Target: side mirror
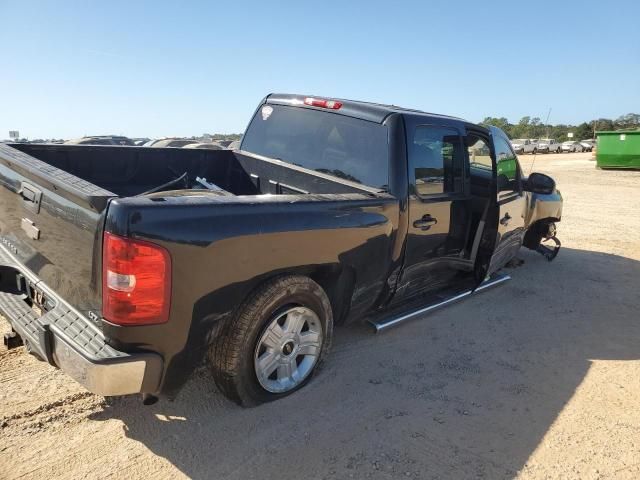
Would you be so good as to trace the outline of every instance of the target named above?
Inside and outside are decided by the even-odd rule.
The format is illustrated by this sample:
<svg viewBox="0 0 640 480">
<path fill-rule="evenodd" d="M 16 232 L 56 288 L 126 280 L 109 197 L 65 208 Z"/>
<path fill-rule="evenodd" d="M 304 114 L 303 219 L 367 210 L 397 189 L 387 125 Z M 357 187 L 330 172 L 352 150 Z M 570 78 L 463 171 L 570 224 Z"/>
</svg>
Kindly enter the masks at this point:
<svg viewBox="0 0 640 480">
<path fill-rule="evenodd" d="M 556 187 L 555 181 L 549 176 L 544 174 L 538 173 L 531 173 L 527 179 L 525 187 L 525 190 L 529 191 L 533 193 L 545 194 L 549 194 L 553 193 Z"/>
</svg>

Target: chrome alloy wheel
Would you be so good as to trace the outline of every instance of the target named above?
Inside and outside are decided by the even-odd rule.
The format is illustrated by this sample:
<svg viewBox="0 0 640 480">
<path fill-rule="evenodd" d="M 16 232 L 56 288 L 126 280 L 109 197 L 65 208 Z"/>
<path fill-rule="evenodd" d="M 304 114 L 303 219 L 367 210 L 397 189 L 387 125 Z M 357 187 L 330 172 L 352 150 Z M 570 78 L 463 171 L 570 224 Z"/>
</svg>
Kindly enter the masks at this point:
<svg viewBox="0 0 640 480">
<path fill-rule="evenodd" d="M 254 366 L 257 378 L 261 386 L 266 390 L 272 393 L 282 393 L 292 390 L 307 378 L 313 369 L 320 355 L 323 339 L 322 327 L 318 316 L 311 310 L 305 307 L 296 306 L 277 314 L 271 321 L 258 341 L 254 356 Z"/>
</svg>

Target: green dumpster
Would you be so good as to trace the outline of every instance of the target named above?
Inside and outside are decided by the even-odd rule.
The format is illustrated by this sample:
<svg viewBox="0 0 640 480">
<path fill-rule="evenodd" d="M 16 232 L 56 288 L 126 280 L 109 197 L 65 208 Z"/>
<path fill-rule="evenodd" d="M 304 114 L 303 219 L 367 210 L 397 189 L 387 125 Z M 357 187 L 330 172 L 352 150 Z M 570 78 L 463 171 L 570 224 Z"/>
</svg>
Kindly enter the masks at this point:
<svg viewBox="0 0 640 480">
<path fill-rule="evenodd" d="M 596 154 L 597 166 L 601 168 L 633 168 L 640 169 L 640 130 L 636 131 L 602 131 L 596 132 L 597 138 L 597 145 Z"/>
</svg>

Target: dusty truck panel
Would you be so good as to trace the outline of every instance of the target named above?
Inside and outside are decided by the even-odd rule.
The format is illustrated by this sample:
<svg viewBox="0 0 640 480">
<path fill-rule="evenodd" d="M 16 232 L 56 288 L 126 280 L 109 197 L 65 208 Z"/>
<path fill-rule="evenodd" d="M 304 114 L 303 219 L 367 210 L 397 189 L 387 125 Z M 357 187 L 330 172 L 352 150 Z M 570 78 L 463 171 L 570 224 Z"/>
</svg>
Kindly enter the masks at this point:
<svg viewBox="0 0 640 480">
<path fill-rule="evenodd" d="M 537 173 L 525 178 L 509 140 L 500 129 L 482 127 L 456 118 L 380 104 L 276 93 L 261 101 L 237 150 L 219 150 L 70 145 L 0 145 L 0 308 L 16 332 L 5 341 L 11 347 L 23 339 L 31 352 L 63 370 L 92 391 L 105 395 L 143 393 L 148 398 L 174 395 L 196 366 L 206 361 L 221 392 L 242 405 L 253 405 L 286 396 L 305 385 L 328 352 L 334 323 L 401 313 L 454 290 L 474 289 L 511 259 L 522 245 L 541 251 L 541 243 L 555 235 L 555 223 L 561 218 L 562 199 L 551 178 Z"/>
<path fill-rule="evenodd" d="M 108 201 L 114 194 L 44 162 L 5 145 L 0 145 L 0 183 L 4 186 L 0 190 L 0 232 L 2 242 L 25 266 L 36 274 L 39 279 L 85 313 L 99 308 L 100 300 L 95 287 L 99 280 L 100 266 L 96 264 L 94 253 L 99 244 L 103 220 L 102 215 Z"/>
<path fill-rule="evenodd" d="M 597 133 L 597 146 L 596 157 L 597 167 L 602 168 L 632 168 L 636 169 L 640 168 L 640 131 L 601 131 Z"/>
<path fill-rule="evenodd" d="M 192 364 L 200 358 L 209 338 L 208 334 L 218 321 L 226 319 L 251 291 L 263 282 L 284 272 L 305 274 L 315 278 L 326 278 L 328 282 L 348 276 L 349 308 L 360 312 L 374 306 L 392 266 L 400 258 L 393 258 L 399 215 L 398 202 L 390 196 L 372 199 L 360 194 L 335 195 L 315 195 L 301 199 L 285 195 L 272 197 L 265 202 L 250 196 L 224 206 L 213 205 L 206 196 L 191 196 L 167 197 L 162 203 L 140 198 L 112 202 L 107 219 L 107 229 L 115 234 L 153 241 L 171 251 L 174 279 L 182 279 L 173 285 L 170 322 L 160 325 L 137 327 L 123 327 L 105 324 L 105 334 L 127 348 L 131 345 L 160 352 L 176 371 L 173 380 L 182 384 L 185 369 L 193 368 Z M 167 214 L 176 219 L 167 226 Z"/>
</svg>

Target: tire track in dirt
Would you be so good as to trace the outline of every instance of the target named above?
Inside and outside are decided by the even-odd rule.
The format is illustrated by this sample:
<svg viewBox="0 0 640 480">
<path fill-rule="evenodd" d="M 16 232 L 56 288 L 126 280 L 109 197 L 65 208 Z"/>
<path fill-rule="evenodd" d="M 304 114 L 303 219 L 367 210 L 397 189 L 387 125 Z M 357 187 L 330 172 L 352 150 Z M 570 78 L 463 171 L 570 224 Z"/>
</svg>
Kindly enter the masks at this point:
<svg viewBox="0 0 640 480">
<path fill-rule="evenodd" d="M 23 436 L 35 435 L 43 430 L 53 431 L 84 420 L 87 416 L 101 408 L 105 402 L 104 398 L 93 395 L 61 372 L 27 354 L 23 347 L 9 351 L 3 346 L 0 350 L 0 404 L 3 408 L 0 412 L 0 450 L 13 440 Z M 9 330 L 8 322 L 0 317 L 0 335 Z"/>
</svg>

